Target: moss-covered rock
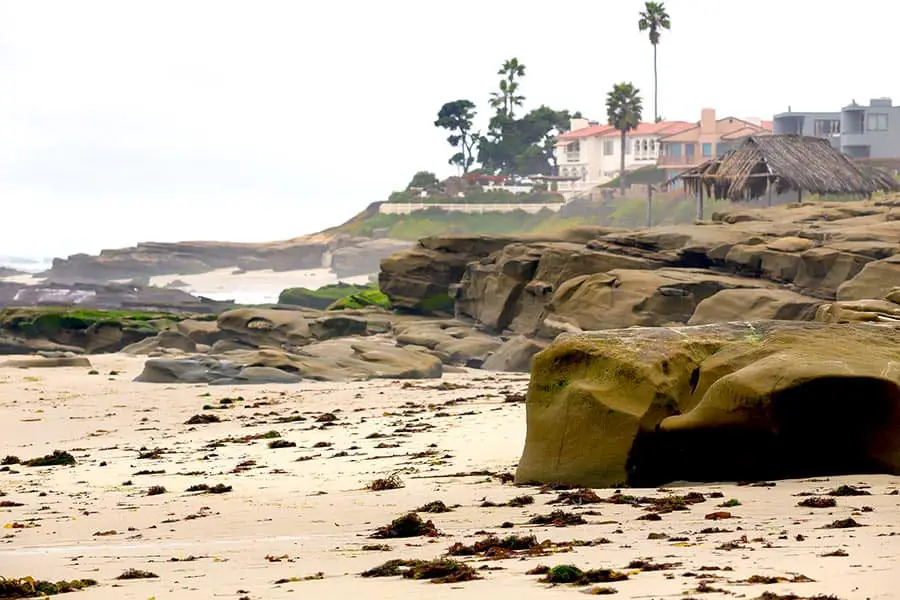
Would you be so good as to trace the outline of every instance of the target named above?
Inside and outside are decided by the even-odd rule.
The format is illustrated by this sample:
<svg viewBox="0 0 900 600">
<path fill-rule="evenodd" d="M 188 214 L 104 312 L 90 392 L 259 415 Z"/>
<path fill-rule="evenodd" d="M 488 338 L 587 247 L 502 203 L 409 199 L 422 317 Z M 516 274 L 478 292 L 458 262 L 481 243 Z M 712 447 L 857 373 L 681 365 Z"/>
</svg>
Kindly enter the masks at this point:
<svg viewBox="0 0 900 600">
<path fill-rule="evenodd" d="M 45 339 L 60 344 L 82 348 L 89 352 L 115 352 L 128 345 L 173 327 L 179 322 L 186 319 L 215 320 L 215 315 L 198 315 L 157 312 L 47 307 L 33 308 L 7 308 L 0 310 L 0 329 L 14 336 L 29 339 Z"/>
<path fill-rule="evenodd" d="M 527 404 L 527 438 L 516 480 L 520 481 L 562 482 L 580 486 L 653 485 L 676 479 L 701 481 L 780 478 L 863 472 L 900 473 L 900 338 L 894 328 L 870 325 L 833 325 L 767 321 L 690 327 L 627 329 L 563 336 L 534 358 Z"/>
<path fill-rule="evenodd" d="M 391 303 L 389 297 L 375 287 L 351 294 L 340 299 L 328 306 L 328 310 L 356 310 L 368 307 L 377 307 L 387 309 L 391 309 Z"/>
<path fill-rule="evenodd" d="M 279 296 L 278 304 L 285 304 L 323 310 L 340 300 L 349 296 L 378 289 L 374 285 L 360 286 L 342 283 L 325 286 L 317 289 L 310 289 L 302 287 L 288 288 L 282 291 Z"/>
</svg>

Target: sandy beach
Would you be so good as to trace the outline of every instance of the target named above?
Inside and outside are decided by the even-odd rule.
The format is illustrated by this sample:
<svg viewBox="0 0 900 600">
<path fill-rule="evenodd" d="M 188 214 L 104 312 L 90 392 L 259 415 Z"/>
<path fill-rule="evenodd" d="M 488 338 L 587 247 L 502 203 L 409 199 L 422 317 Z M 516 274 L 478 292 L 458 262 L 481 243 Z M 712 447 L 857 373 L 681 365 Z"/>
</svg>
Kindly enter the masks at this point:
<svg viewBox="0 0 900 600">
<path fill-rule="evenodd" d="M 892 582 L 900 562 L 898 478 L 882 476 L 832 477 L 762 486 L 672 484 L 665 490 L 624 490 L 626 494 L 661 498 L 693 491 L 704 494 L 704 502 L 648 520 L 646 507 L 605 502 L 580 506 L 549 505 L 561 492 L 509 484 L 490 474 L 513 473 L 524 441 L 526 375 L 474 373 L 446 375 L 442 381 L 386 381 L 235 388 L 199 385 L 166 386 L 131 382 L 143 360 L 121 355 L 91 356 L 97 375 L 82 369 L 0 369 L 0 418 L 4 424 L 0 453 L 25 460 L 63 449 L 75 456 L 75 466 L 30 467 L 11 463 L 0 474 L 2 537 L 0 560 L 2 575 L 50 580 L 92 578 L 99 584 L 80 593 L 86 598 L 229 598 L 358 597 L 495 597 L 499 592 L 523 598 L 571 597 L 592 586 L 549 585 L 525 573 L 539 566 L 576 565 L 583 569 L 613 568 L 629 579 L 603 585 L 628 598 L 686 597 L 695 594 L 757 598 L 765 591 L 805 597 L 829 593 L 841 598 L 898 598 Z M 534 536 L 554 542 L 538 553 L 499 560 L 463 556 L 483 580 L 441 585 L 398 577 L 362 578 L 358 574 L 391 559 L 435 559 L 456 542 L 471 544 L 488 534 Z M 438 537 L 370 539 L 376 528 L 436 499 L 456 508 L 444 514 L 420 514 L 442 533 Z M 832 508 L 800 508 L 804 494 L 824 495 L 844 484 L 870 494 L 836 498 Z M 581 515 L 587 523 L 565 527 L 526 525 L 529 518 L 555 510 Z M 398 474 L 405 487 L 377 492 L 365 489 L 372 480 Z M 149 571 L 157 578 L 116 581 L 127 568 Z M 185 492 L 197 484 L 232 486 L 229 493 Z M 194 415 L 215 415 L 219 422 L 186 424 Z M 822 529 L 849 517 L 862 527 Z M 770 584 L 750 584 L 754 575 L 788 580 Z M 525 494 L 534 498 L 534 504 L 501 506 Z M 148 496 L 152 486 L 163 486 L 166 492 Z M 269 447 L 273 439 L 287 441 L 284 448 Z M 610 498 L 615 490 L 596 490 L 601 498 Z M 706 516 L 724 512 L 732 517 L 715 520 Z M 813 581 L 791 584 L 800 574 Z M 363 550 L 364 546 L 381 544 L 384 550 Z M 643 571 L 629 564 L 645 560 Z"/>
</svg>

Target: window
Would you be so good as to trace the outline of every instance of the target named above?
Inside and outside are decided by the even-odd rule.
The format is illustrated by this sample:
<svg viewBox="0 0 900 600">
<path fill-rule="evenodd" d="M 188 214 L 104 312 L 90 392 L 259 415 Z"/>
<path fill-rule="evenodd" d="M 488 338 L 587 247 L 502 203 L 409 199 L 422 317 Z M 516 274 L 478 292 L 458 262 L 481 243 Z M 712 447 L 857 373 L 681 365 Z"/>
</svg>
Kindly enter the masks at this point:
<svg viewBox="0 0 900 600">
<path fill-rule="evenodd" d="M 679 157 L 682 155 L 682 144 L 667 144 L 666 147 L 668 156 Z"/>
<path fill-rule="evenodd" d="M 650 140 L 649 147 L 649 149 L 651 153 L 655 153 L 656 151 L 656 144 L 655 140 Z"/>
<path fill-rule="evenodd" d="M 609 156 L 614 154 L 615 142 L 612 140 L 606 140 L 603 144 L 603 155 Z"/>
<path fill-rule="evenodd" d="M 571 143 L 566 146 L 566 160 L 569 162 L 578 162 L 580 158 L 580 143 L 577 141 Z"/>
<path fill-rule="evenodd" d="M 711 157 L 712 155 L 712 144 L 710 143 L 703 143 L 702 146 L 702 156 L 705 157 Z"/>
<path fill-rule="evenodd" d="M 814 122 L 814 136 L 823 137 L 833 135 L 840 134 L 840 120 L 828 119 L 816 119 Z"/>
<path fill-rule="evenodd" d="M 648 150 L 648 140 L 644 139 L 642 142 L 642 152 L 646 154 Z"/>
<path fill-rule="evenodd" d="M 869 113 L 867 116 L 867 130 L 872 131 L 888 131 L 888 115 L 884 113 Z"/>
</svg>

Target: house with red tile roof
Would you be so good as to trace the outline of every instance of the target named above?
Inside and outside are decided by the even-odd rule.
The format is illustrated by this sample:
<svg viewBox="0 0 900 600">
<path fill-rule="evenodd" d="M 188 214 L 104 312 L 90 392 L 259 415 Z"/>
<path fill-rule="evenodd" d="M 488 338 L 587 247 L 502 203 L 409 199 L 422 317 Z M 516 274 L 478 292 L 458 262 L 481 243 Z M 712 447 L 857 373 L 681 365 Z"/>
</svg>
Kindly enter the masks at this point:
<svg viewBox="0 0 900 600">
<path fill-rule="evenodd" d="M 559 191 L 568 198 L 588 191 L 617 177 L 621 167 L 621 134 L 615 127 L 582 119 L 571 119 L 570 131 L 558 136 L 556 147 L 559 176 L 569 180 L 559 182 Z M 657 164 L 660 149 L 659 140 L 663 137 L 692 128 L 694 124 L 681 121 L 664 121 L 657 123 L 641 123 L 626 136 L 625 167 L 628 171 Z"/>
<path fill-rule="evenodd" d="M 750 118 L 725 117 L 718 120 L 715 109 L 707 108 L 701 111 L 701 119 L 691 127 L 680 131 L 670 133 L 660 138 L 660 149 L 659 166 L 666 170 L 667 180 L 689 168 L 721 155 L 736 147 L 746 136 L 772 134 L 773 122 Z"/>
</svg>

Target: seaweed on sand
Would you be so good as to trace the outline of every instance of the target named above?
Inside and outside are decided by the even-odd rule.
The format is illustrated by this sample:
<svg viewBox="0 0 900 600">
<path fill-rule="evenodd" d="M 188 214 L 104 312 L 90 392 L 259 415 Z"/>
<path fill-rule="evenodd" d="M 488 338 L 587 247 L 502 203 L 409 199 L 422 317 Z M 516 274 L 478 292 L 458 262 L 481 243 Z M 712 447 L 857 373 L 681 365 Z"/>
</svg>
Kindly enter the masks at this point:
<svg viewBox="0 0 900 600">
<path fill-rule="evenodd" d="M 404 538 L 424 536 L 429 537 L 435 537 L 440 534 L 431 520 L 423 521 L 417 513 L 411 512 L 394 520 L 388 525 L 379 528 L 369 537 L 378 539 L 399 538 Z"/>
</svg>

